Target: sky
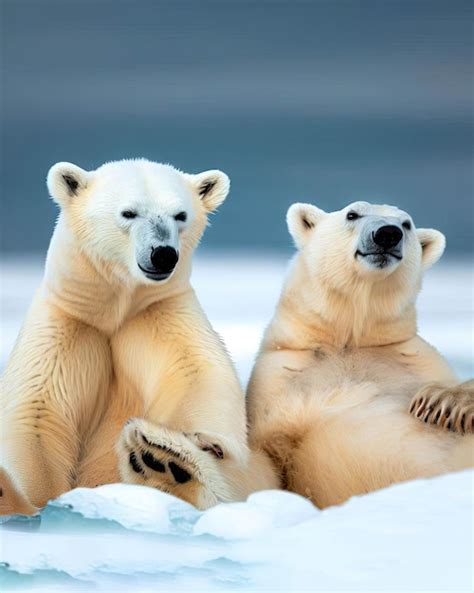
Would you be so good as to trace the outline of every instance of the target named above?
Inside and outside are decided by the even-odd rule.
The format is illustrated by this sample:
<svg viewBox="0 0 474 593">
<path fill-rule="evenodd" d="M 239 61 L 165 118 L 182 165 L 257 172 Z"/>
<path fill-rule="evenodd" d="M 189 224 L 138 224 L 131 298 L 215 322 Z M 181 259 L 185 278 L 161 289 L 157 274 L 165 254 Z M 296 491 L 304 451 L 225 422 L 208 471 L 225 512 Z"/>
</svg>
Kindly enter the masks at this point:
<svg viewBox="0 0 474 593">
<path fill-rule="evenodd" d="M 2 104 L 1 200 L 8 215 L 2 217 L 1 247 L 4 252 L 45 253 L 57 213 L 47 194 L 44 177 L 56 161 L 70 161 L 90 170 L 109 160 L 139 156 L 173 164 L 189 173 L 219 167 L 232 178 L 232 192 L 203 240 L 206 249 L 289 250 L 291 243 L 285 225 L 285 211 L 294 201 L 308 201 L 330 211 L 360 199 L 397 205 L 412 214 L 418 226 L 438 228 L 447 234 L 449 254 L 472 251 L 473 194 L 472 159 L 472 4 L 462 1 L 288 1 L 202 0 L 148 1 L 3 0 L 2 5 Z"/>
</svg>

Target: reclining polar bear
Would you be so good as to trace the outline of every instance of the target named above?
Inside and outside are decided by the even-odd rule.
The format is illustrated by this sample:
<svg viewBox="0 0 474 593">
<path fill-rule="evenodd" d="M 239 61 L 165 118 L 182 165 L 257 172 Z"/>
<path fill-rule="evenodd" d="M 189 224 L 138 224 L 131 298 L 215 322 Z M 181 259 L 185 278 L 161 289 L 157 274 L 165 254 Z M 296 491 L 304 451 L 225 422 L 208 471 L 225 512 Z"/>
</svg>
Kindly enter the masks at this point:
<svg viewBox="0 0 474 593">
<path fill-rule="evenodd" d="M 256 474 L 249 471 L 245 403 L 236 374 L 223 345 L 210 326 L 189 283 L 192 254 L 206 226 L 208 215 L 225 200 L 230 186 L 226 174 L 216 170 L 195 175 L 185 174 L 171 167 L 140 159 L 108 163 L 90 173 L 70 163 L 55 164 L 48 174 L 48 189 L 61 210 L 48 253 L 44 278 L 4 373 L 1 392 L 0 513 L 32 513 L 52 498 L 76 486 L 90 486 L 123 480 L 153 486 L 173 493 L 202 508 L 221 500 L 242 498 L 264 480 L 266 485 L 274 483 L 268 463 L 256 454 L 251 455 Z"/>
<path fill-rule="evenodd" d="M 248 400 L 251 444 L 263 449 L 271 456 L 286 487 L 310 498 L 320 507 L 342 502 L 351 496 L 383 487 L 395 482 L 469 467 L 473 459 L 473 431 L 474 403 L 474 381 L 459 385 L 447 364 L 437 351 L 417 336 L 415 302 L 424 269 L 436 262 L 444 250 L 445 241 L 442 234 L 434 230 L 416 229 L 409 215 L 394 207 L 357 202 L 337 212 L 327 213 L 309 204 L 293 204 L 288 213 L 288 225 L 299 251 L 293 262 L 274 316 L 266 332 L 248 389 Z M 466 435 L 450 433 L 434 425 L 450 428 Z"/>
</svg>

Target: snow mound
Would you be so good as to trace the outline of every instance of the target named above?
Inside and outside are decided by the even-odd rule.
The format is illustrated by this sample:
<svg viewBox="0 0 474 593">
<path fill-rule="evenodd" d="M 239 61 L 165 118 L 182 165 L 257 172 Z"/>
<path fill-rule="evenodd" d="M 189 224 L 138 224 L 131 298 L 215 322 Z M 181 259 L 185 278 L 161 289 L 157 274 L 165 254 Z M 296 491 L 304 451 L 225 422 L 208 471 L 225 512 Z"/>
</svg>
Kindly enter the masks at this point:
<svg viewBox="0 0 474 593">
<path fill-rule="evenodd" d="M 79 589 L 161 591 L 224 591 L 403 590 L 472 590 L 472 493 L 474 472 L 467 471 L 431 479 L 404 483 L 364 496 L 354 498 L 343 505 L 320 511 L 303 498 L 289 492 L 269 491 L 255 493 L 242 503 L 222 504 L 203 512 L 167 494 L 141 486 L 117 484 L 91 489 L 76 489 L 51 502 L 37 518 L 10 517 L 1 521 L 0 584 L 2 590 L 66 591 Z"/>
<path fill-rule="evenodd" d="M 195 521 L 198 512 L 192 505 L 158 490 L 142 486 L 137 486 L 126 484 L 112 484 L 94 488 L 79 488 L 66 493 L 50 503 L 50 506 L 64 508 L 80 514 L 86 519 L 106 519 L 115 521 L 127 529 L 142 531 L 148 531 L 159 534 L 180 532 L 182 526 L 187 524 L 189 520 Z"/>
<path fill-rule="evenodd" d="M 229 539 L 244 539 L 263 535 L 273 528 L 288 527 L 312 518 L 319 512 L 307 499 L 288 492 L 274 490 L 259 492 L 251 495 L 245 503 L 237 503 L 221 504 L 206 511 L 197 522 L 194 528 L 194 535 L 208 534 Z"/>
</svg>

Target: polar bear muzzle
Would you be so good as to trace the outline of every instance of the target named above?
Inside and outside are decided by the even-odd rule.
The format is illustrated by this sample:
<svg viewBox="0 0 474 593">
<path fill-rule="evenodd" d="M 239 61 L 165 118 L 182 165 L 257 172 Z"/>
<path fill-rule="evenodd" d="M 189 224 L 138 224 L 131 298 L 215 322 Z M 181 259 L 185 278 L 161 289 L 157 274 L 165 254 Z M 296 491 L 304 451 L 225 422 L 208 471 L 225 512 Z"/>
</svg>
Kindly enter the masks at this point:
<svg viewBox="0 0 474 593">
<path fill-rule="evenodd" d="M 367 217 L 361 232 L 355 256 L 363 259 L 365 264 L 371 267 L 382 269 L 395 264 L 403 259 L 403 239 L 404 235 L 403 230 L 396 219 L 375 217 Z"/>
</svg>

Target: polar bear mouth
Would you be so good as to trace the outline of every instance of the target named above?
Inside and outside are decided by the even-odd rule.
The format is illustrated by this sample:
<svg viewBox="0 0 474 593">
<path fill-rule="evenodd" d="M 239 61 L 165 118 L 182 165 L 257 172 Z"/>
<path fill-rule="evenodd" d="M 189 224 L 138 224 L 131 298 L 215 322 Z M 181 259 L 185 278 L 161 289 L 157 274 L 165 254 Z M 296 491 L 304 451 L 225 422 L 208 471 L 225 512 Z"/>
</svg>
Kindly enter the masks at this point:
<svg viewBox="0 0 474 593">
<path fill-rule="evenodd" d="M 355 255 L 357 256 L 366 257 L 372 256 L 373 257 L 385 257 L 390 256 L 398 260 L 402 260 L 402 256 L 398 253 L 390 252 L 391 251 L 374 252 L 370 252 L 364 253 L 359 250 L 357 250 Z"/>
<path fill-rule="evenodd" d="M 171 276 L 172 272 L 166 273 L 162 273 L 147 269 L 143 267 L 137 262 L 137 264 L 139 268 L 144 274 L 147 278 L 156 281 L 161 281 L 165 280 Z"/>
<path fill-rule="evenodd" d="M 356 258 L 360 257 L 367 261 L 371 267 L 372 266 L 381 269 L 385 268 L 394 262 L 394 260 L 401 261 L 402 259 L 402 254 L 389 251 L 379 251 L 363 253 L 357 249 L 355 256 Z"/>
</svg>

